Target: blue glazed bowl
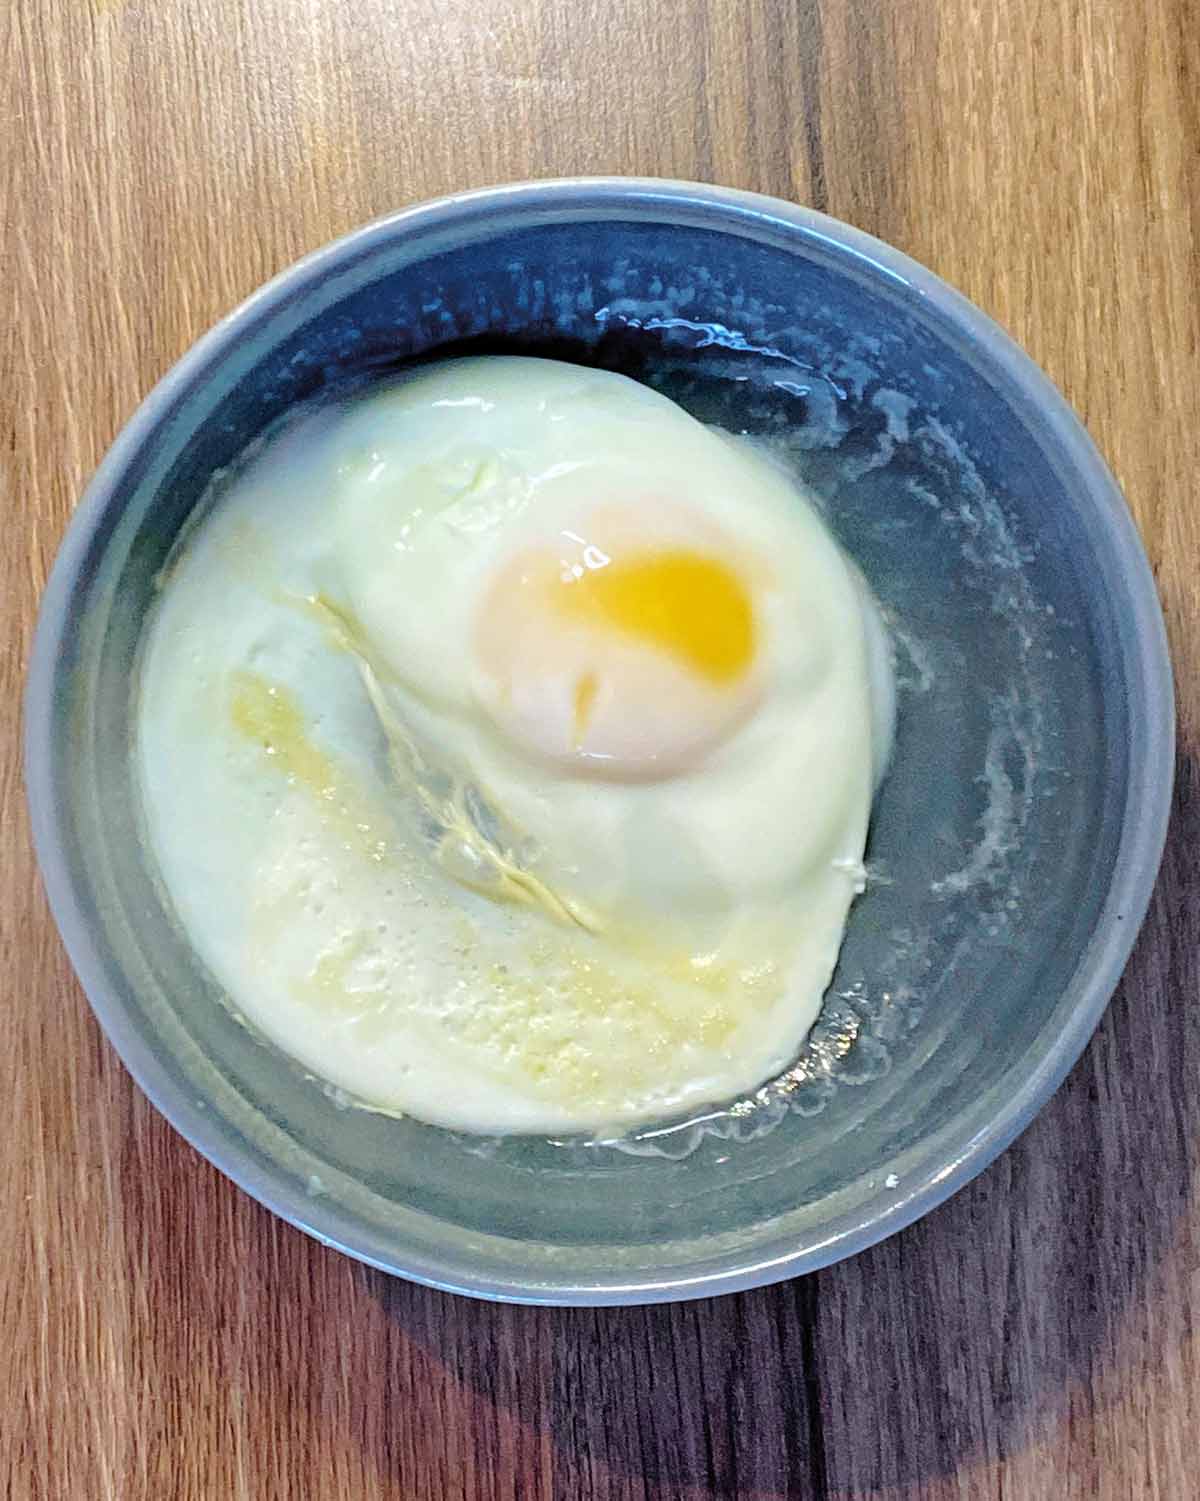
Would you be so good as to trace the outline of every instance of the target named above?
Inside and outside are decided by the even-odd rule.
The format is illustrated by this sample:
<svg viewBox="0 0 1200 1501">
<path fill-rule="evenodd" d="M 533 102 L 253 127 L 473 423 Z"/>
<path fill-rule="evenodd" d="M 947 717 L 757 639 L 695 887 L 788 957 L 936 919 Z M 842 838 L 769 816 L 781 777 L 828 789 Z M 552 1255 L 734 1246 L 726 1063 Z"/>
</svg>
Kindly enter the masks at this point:
<svg viewBox="0 0 1200 1501">
<path fill-rule="evenodd" d="M 617 1303 L 689 1297 L 751 1286 L 820 1267 L 900 1229 L 976 1173 L 1030 1121 L 1081 1051 L 1118 979 L 1148 900 L 1164 837 L 1172 774 L 1172 689 L 1162 623 L 1150 573 L 1122 498 L 1083 429 L 1050 384 L 992 323 L 928 272 L 854 229 L 785 203 L 704 186 L 637 180 L 581 180 L 502 188 L 421 205 L 364 228 L 287 270 L 205 337 L 154 390 L 113 446 L 76 514 L 46 590 L 27 691 L 27 775 L 38 853 L 59 928 L 101 1023 L 140 1085 L 189 1141 L 254 1196 L 317 1238 L 392 1272 L 474 1295 L 540 1302 Z M 360 1110 L 239 1023 L 171 918 L 142 842 L 130 754 L 140 636 L 160 566 L 205 487 L 266 427 L 295 404 L 433 352 L 513 349 L 608 365 L 658 385 L 706 420 L 773 437 L 824 497 L 831 522 L 883 601 L 896 645 L 900 719 L 893 763 L 878 802 L 869 852 L 873 880 L 855 909 L 823 1017 L 793 1072 L 752 1099 L 613 1144 L 475 1138 Z"/>
</svg>

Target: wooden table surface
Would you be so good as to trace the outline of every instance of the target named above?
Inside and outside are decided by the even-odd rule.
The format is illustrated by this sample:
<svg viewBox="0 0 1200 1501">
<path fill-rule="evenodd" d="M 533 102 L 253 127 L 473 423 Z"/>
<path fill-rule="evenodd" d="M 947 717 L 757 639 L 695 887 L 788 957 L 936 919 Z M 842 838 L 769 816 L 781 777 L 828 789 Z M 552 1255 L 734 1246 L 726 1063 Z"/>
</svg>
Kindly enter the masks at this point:
<svg viewBox="0 0 1200 1501">
<path fill-rule="evenodd" d="M 1200 1494 L 1193 1448 L 1200 1419 L 1200 1008 L 1200 495 L 1200 11 L 1193 0 L 256 0 L 4 0 L 0 5 L 0 703 L 0 1099 L 6 1112 L 0 1184 L 0 1494 L 14 1501 L 543 1498 L 1189 1498 Z M 18 697 L 37 596 L 72 505 L 115 431 L 158 375 L 218 316 L 298 254 L 380 212 L 443 191 L 522 177 L 600 172 L 661 174 L 747 186 L 821 207 L 899 245 L 961 288 L 1011 330 L 1075 402 L 1123 483 L 1155 563 L 1179 674 L 1182 739 L 1174 826 L 1153 910 L 1123 985 L 1087 1054 L 1032 1129 L 979 1179 L 924 1221 L 848 1264 L 772 1289 L 686 1307 L 601 1311 L 491 1308 L 385 1279 L 282 1226 L 212 1170 L 138 1096 L 92 1020 L 57 942 L 32 866 L 18 764 Z"/>
</svg>

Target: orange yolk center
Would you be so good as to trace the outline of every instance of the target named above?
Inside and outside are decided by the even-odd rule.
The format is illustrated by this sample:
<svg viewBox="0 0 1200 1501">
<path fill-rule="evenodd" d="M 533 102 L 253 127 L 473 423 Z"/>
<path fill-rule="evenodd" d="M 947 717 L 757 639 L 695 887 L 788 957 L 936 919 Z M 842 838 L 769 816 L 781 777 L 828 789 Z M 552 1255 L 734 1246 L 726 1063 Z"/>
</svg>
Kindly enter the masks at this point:
<svg viewBox="0 0 1200 1501">
<path fill-rule="evenodd" d="M 553 587 L 553 608 L 568 619 L 616 631 L 665 652 L 714 685 L 731 685 L 747 671 L 754 658 L 756 627 L 751 597 L 738 575 L 719 560 L 685 548 L 633 551 L 582 572 L 581 576 L 569 575 Z"/>
</svg>

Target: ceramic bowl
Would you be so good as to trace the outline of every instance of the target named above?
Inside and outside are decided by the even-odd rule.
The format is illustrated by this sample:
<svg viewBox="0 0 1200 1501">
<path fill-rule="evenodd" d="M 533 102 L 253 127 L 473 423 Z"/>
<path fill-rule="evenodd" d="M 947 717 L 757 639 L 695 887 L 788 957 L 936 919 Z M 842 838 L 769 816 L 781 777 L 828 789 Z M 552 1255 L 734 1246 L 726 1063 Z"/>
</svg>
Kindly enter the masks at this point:
<svg viewBox="0 0 1200 1501">
<path fill-rule="evenodd" d="M 1124 501 L 1084 429 L 1043 375 L 986 316 L 905 256 L 842 224 L 790 204 L 707 186 L 617 179 L 536 183 L 467 194 L 408 209 L 353 233 L 286 270 L 199 342 L 157 386 L 118 438 L 77 509 L 45 594 L 27 693 L 27 776 L 38 854 L 58 926 L 100 1022 L 144 1091 L 195 1146 L 256 1198 L 313 1236 L 387 1270 L 456 1291 L 514 1300 L 600 1304 L 682 1298 L 748 1287 L 817 1268 L 892 1233 L 941 1201 L 1008 1144 L 1052 1093 L 1087 1041 L 1119 977 L 1147 903 L 1163 844 L 1172 775 L 1172 685 L 1154 584 Z M 130 752 L 139 646 L 157 575 L 180 529 L 217 474 L 288 408 L 434 352 L 524 351 L 612 367 L 660 387 L 705 420 L 767 436 L 788 450 L 883 604 L 896 648 L 899 731 L 870 834 L 870 886 L 856 905 L 822 1018 L 792 1071 L 748 1102 L 716 1101 L 702 1119 L 651 1127 L 620 1143 L 478 1138 L 362 1111 L 240 1023 L 170 917 L 142 840 Z"/>
</svg>

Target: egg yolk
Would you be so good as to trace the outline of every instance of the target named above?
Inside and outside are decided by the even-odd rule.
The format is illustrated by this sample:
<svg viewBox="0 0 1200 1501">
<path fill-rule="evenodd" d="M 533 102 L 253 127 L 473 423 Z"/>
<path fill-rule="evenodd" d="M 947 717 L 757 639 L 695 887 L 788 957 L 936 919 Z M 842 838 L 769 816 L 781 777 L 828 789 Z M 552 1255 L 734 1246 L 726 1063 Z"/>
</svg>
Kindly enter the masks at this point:
<svg viewBox="0 0 1200 1501">
<path fill-rule="evenodd" d="M 734 544 L 680 511 L 659 504 L 648 518 L 615 508 L 596 512 L 559 531 L 553 542 L 516 553 L 493 578 L 477 615 L 476 647 L 485 682 L 484 701 L 495 720 L 527 750 L 610 777 L 664 777 L 688 769 L 747 718 L 761 691 L 759 624 L 753 586 L 743 567 L 725 562 Z"/>
<path fill-rule="evenodd" d="M 750 595 L 738 576 L 719 560 L 685 549 L 637 552 L 564 574 L 554 592 L 554 609 L 573 621 L 612 629 L 668 654 L 713 685 L 729 685 L 745 674 L 753 660 L 755 649 L 755 621 Z"/>
</svg>

